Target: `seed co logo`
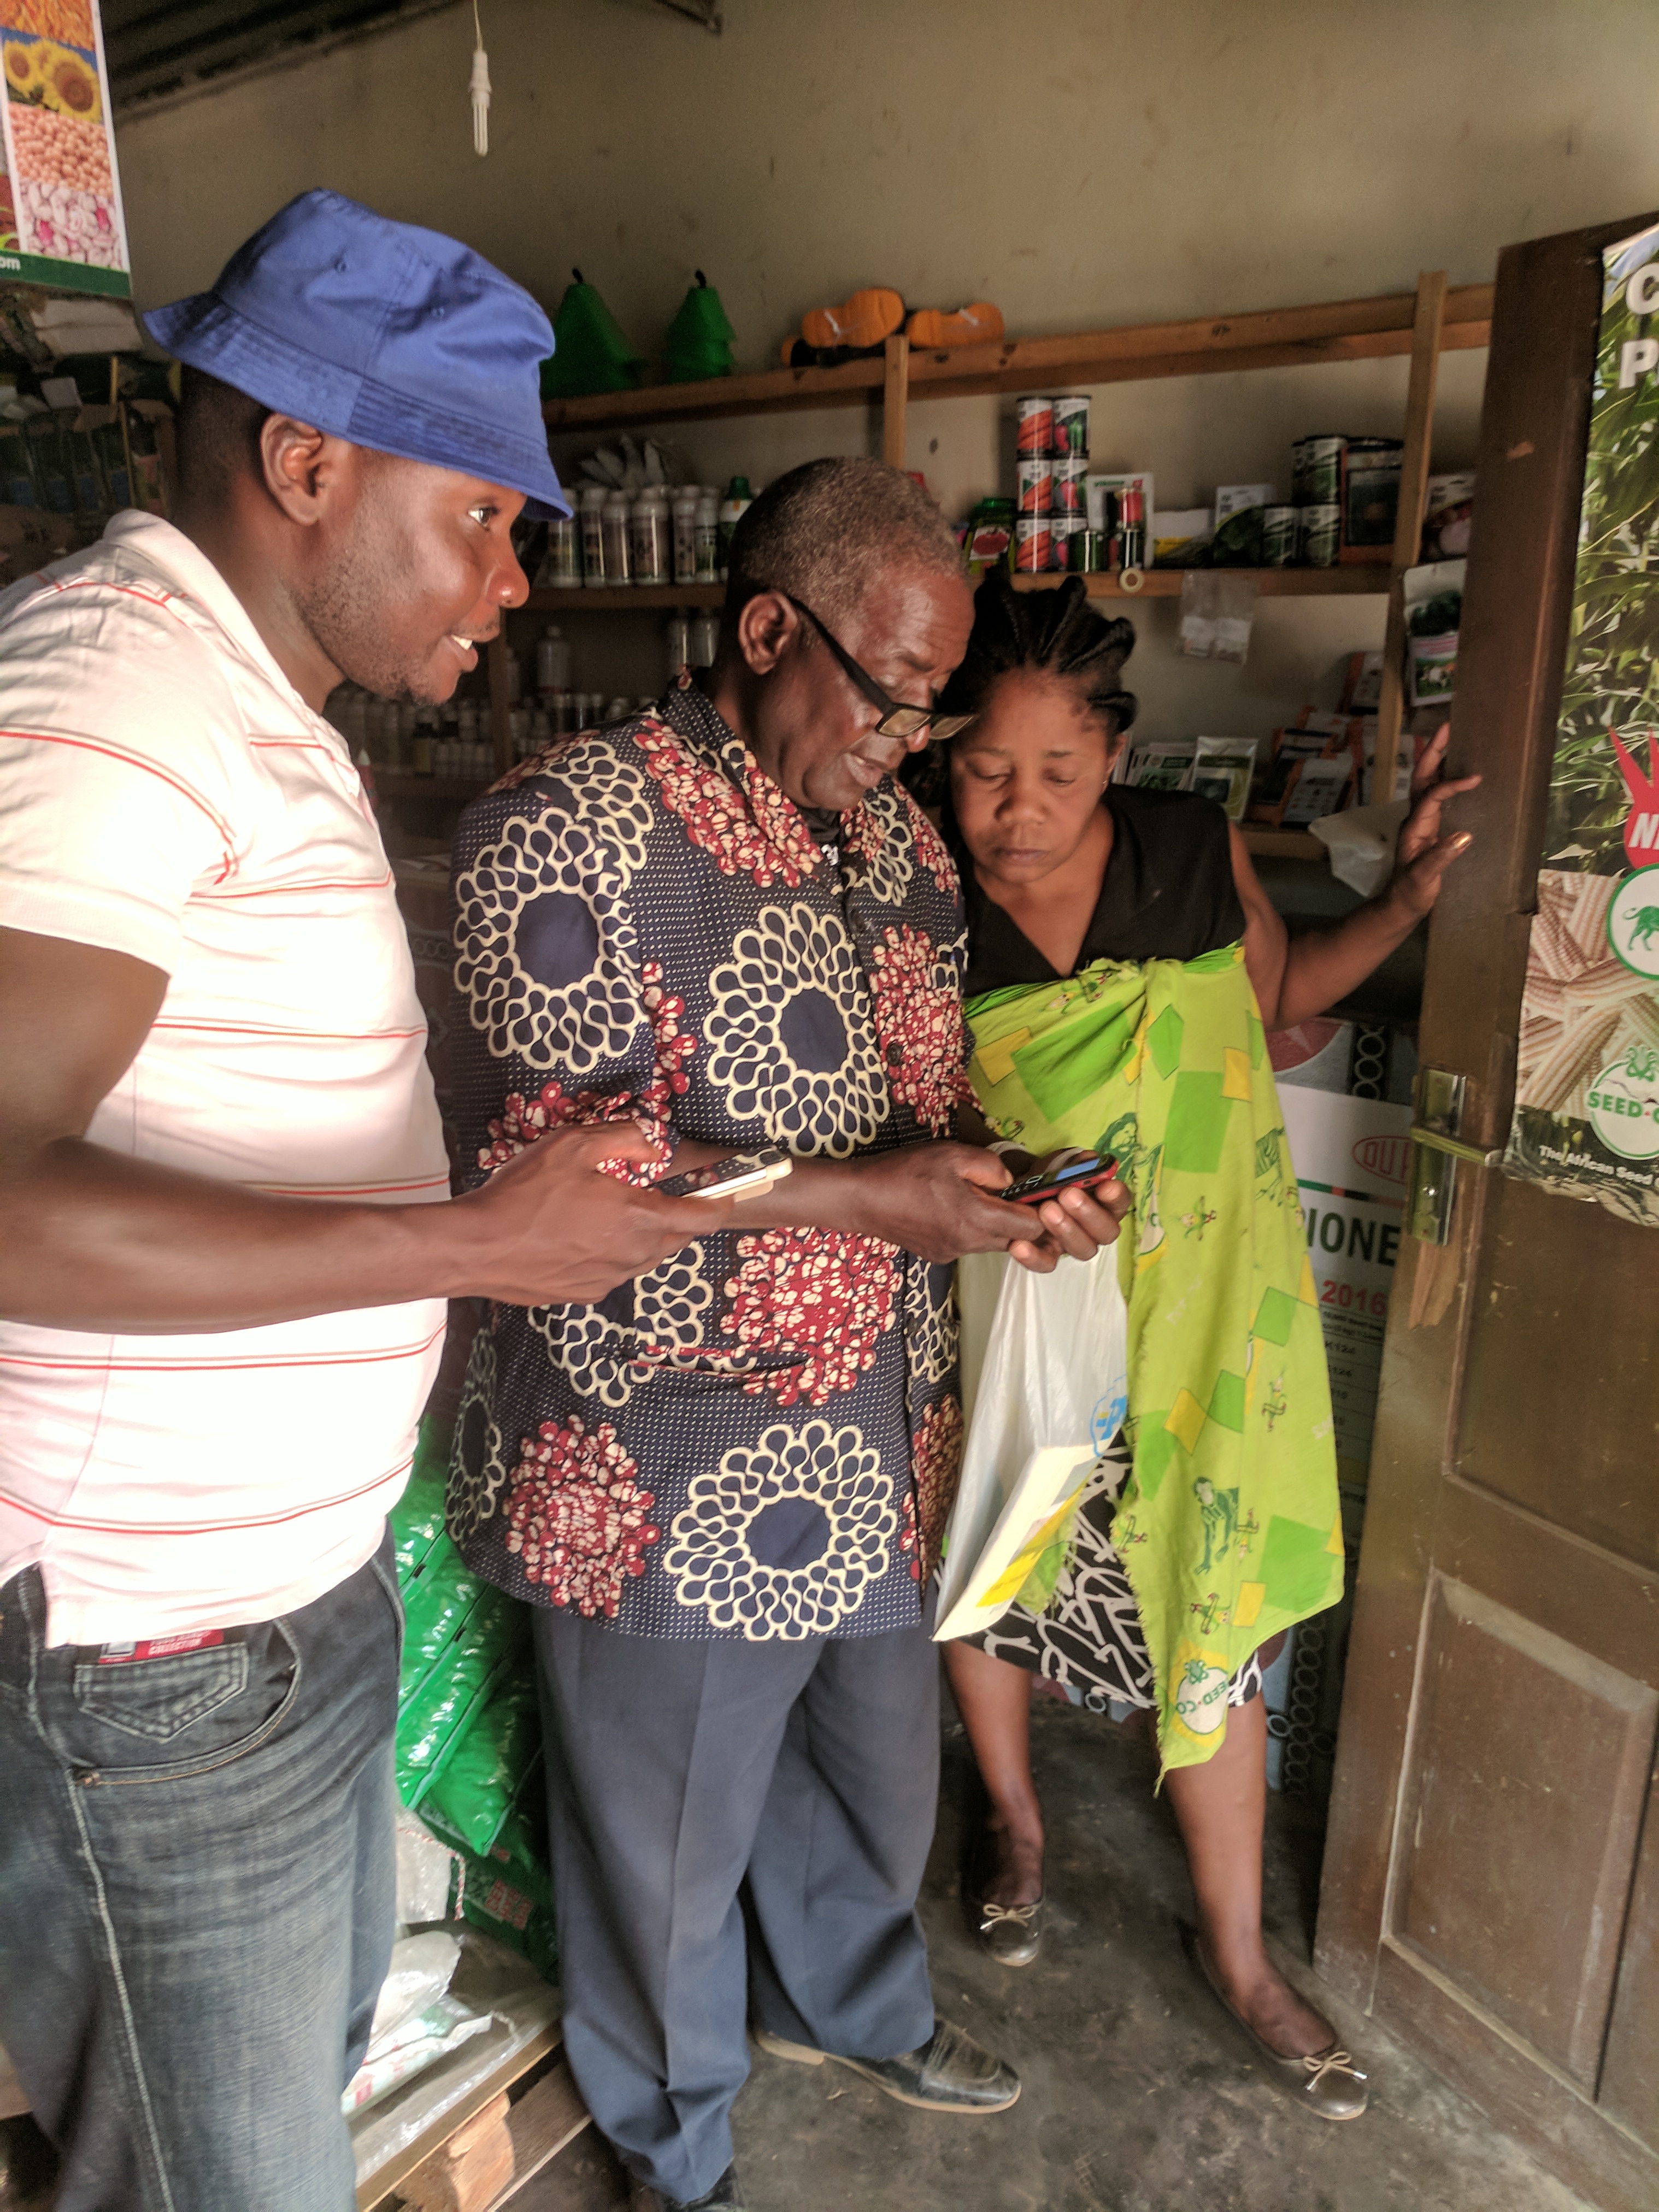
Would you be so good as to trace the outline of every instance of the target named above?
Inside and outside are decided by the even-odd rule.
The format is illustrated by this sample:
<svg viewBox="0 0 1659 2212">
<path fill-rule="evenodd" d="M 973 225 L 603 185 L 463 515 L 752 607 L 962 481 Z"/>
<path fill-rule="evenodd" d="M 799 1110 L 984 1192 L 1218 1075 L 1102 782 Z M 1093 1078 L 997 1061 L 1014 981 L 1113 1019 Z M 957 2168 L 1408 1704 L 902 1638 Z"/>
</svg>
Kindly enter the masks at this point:
<svg viewBox="0 0 1659 2212">
<path fill-rule="evenodd" d="M 1589 1088 L 1587 1102 L 1590 1121 L 1607 1149 L 1624 1158 L 1646 1160 L 1659 1156 L 1659 1049 L 1638 1044 L 1626 1056 L 1605 1066 Z"/>
<path fill-rule="evenodd" d="M 1659 866 L 1641 868 L 1623 878 L 1615 889 L 1607 910 L 1607 932 L 1611 949 L 1624 965 L 1640 975 L 1659 980 Z"/>
</svg>

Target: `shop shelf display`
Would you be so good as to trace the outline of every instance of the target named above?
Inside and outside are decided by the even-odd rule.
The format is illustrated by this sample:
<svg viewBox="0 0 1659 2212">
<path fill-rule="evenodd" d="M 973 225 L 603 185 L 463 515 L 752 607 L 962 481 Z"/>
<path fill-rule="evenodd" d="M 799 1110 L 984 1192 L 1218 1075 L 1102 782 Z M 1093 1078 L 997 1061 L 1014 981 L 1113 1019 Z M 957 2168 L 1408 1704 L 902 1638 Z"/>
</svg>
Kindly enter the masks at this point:
<svg viewBox="0 0 1659 2212">
<path fill-rule="evenodd" d="M 1410 356 L 1396 536 L 1390 559 L 1332 568 L 1281 568 L 1230 572 L 1250 577 L 1263 598 L 1387 595 L 1389 635 L 1376 746 L 1378 765 L 1410 748 L 1397 670 L 1403 653 L 1403 572 L 1416 558 L 1423 515 L 1437 363 L 1441 352 L 1484 347 L 1490 342 L 1491 284 L 1449 287 L 1443 271 L 1423 275 L 1414 293 L 1037 338 L 1008 339 L 949 352 L 917 352 L 902 334 L 887 339 L 884 355 L 827 369 L 787 369 L 545 403 L 549 429 L 609 431 L 654 424 L 881 402 L 884 459 L 905 465 L 907 406 L 913 392 L 934 398 L 1075 387 L 1212 373 Z M 578 615 L 719 607 L 724 587 L 709 584 L 532 590 L 526 605 L 537 611 Z M 1091 597 L 1122 599 L 1178 598 L 1185 570 L 1146 567 L 1125 586 L 1122 571 L 1087 576 Z M 1323 860 L 1324 848 L 1304 830 L 1247 830 L 1247 843 L 1258 854 Z M 510 760 L 503 635 L 491 647 L 492 726 L 498 768 Z M 1056 588 L 1062 575 L 1019 575 L 1020 590 Z M 430 792 L 431 779 L 394 780 Z"/>
</svg>

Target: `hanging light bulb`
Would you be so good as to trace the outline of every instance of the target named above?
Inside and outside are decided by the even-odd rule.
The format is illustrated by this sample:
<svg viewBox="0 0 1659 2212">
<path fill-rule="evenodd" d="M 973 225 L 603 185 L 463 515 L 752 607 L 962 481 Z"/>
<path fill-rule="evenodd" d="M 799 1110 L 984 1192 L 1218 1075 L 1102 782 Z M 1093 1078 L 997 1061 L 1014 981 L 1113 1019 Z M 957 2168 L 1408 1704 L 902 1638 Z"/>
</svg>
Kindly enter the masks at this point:
<svg viewBox="0 0 1659 2212">
<path fill-rule="evenodd" d="M 472 60 L 470 88 L 475 151 L 480 157 L 487 155 L 489 149 L 489 115 L 491 91 L 487 53 L 484 50 L 478 15 L 477 0 L 474 0 L 475 27 L 475 50 Z"/>
</svg>

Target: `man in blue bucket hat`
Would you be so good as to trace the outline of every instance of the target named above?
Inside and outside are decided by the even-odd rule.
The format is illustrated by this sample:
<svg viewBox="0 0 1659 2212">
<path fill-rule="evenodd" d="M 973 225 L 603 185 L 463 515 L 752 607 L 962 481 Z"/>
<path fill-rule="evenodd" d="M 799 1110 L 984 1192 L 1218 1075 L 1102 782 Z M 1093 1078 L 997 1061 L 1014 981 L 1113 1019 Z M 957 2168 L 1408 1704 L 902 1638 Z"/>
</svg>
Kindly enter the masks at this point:
<svg viewBox="0 0 1659 2212">
<path fill-rule="evenodd" d="M 63 2202 L 94 2212 L 347 2212 L 355 2184 L 340 2097 L 363 2052 L 393 1930 L 392 1741 L 401 1627 L 384 1516 L 403 1486 L 454 1295 L 528 1304 L 597 1297 L 708 1231 L 708 1205 L 631 1188 L 598 1164 L 656 1157 L 635 1127 L 568 1133 L 531 1148 L 487 1188 L 453 1201 L 407 945 L 372 807 L 323 703 L 343 677 L 398 697 L 443 701 L 526 588 L 508 536 L 520 512 L 568 512 L 541 430 L 537 374 L 553 335 L 529 295 L 459 243 L 317 191 L 296 198 L 234 256 L 212 289 L 146 319 L 185 365 L 174 519 L 123 512 L 96 545 L 0 595 L 0 2038 L 64 2166 Z"/>
</svg>

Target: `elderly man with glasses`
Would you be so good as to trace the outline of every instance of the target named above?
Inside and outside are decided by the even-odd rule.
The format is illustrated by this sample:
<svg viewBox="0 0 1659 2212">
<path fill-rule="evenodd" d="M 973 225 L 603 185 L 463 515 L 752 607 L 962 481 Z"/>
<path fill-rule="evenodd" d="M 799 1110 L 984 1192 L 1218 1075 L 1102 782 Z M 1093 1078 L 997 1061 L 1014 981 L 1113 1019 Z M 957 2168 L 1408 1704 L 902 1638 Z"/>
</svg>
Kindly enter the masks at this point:
<svg viewBox="0 0 1659 2212">
<path fill-rule="evenodd" d="M 1079 1192 L 1032 1215 L 996 1198 L 1008 1175 L 994 1154 L 951 1139 L 965 1085 L 961 896 L 942 841 L 892 776 L 905 755 L 960 726 L 931 704 L 966 647 L 973 606 L 957 545 L 925 490 L 873 460 L 819 461 L 791 472 L 756 501 L 736 532 L 719 659 L 638 719 L 560 744 L 468 811 L 455 850 L 459 1099 L 478 1182 L 544 1133 L 576 1121 L 637 1120 L 674 1150 L 666 1177 L 772 1145 L 791 1156 L 789 1174 L 737 1203 L 735 1220 L 597 1304 L 494 1308 L 472 1354 L 453 1475 L 450 1522 L 477 1572 L 535 1606 L 568 2055 L 589 2106 L 634 2174 L 635 2207 L 738 2206 L 729 2111 L 747 2072 L 746 2021 L 767 2051 L 812 2064 L 836 2059 L 899 2100 L 934 2112 L 994 2112 L 1019 2094 L 1013 2070 L 935 2015 L 915 1902 L 935 1820 L 939 1718 L 929 1587 L 961 1450 L 951 1264 L 965 1251 L 1000 1249 L 1040 1270 L 1111 1240 L 1112 1212 Z"/>
</svg>

